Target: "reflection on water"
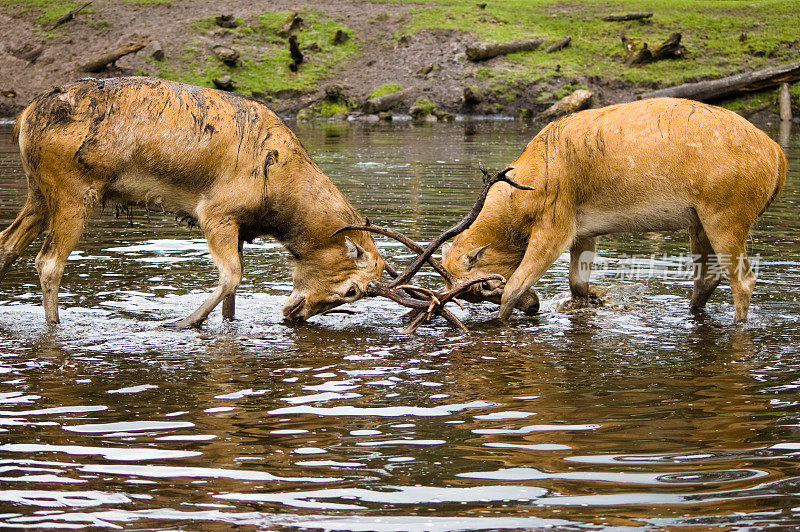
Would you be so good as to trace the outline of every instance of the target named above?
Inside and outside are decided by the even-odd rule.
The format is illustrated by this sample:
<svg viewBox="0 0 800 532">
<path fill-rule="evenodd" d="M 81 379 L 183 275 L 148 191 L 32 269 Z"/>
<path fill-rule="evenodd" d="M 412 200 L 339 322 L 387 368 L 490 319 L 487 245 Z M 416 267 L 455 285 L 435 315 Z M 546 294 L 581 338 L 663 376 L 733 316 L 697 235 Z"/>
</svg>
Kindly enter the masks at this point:
<svg viewBox="0 0 800 532">
<path fill-rule="evenodd" d="M 186 528 L 247 526 L 265 529 L 383 530 L 448 530 L 694 526 L 699 529 L 800 525 L 800 417 L 799 411 L 800 225 L 800 135 L 775 129 L 769 132 L 787 144 L 791 171 L 784 194 L 757 225 L 750 244 L 760 275 L 747 328 L 734 329 L 729 288 L 721 287 L 702 317 L 687 314 L 690 279 L 661 272 L 679 270 L 689 247 L 686 233 L 613 236 L 601 239 L 596 280 L 611 287 L 617 305 L 573 313 L 558 305 L 568 287 L 563 256 L 538 285 L 546 310 L 537 318 L 515 317 L 509 326 L 495 322 L 491 304 L 453 310 L 473 331 L 463 336 L 439 321 L 410 337 L 399 334 L 402 310 L 388 301 L 368 300 L 352 306 L 359 314 L 321 316 L 304 325 L 284 325 L 279 310 L 291 287 L 287 254 L 271 240 L 259 241 L 245 247 L 245 280 L 239 294 L 236 323 L 223 323 L 217 313 L 201 331 L 158 330 L 158 324 L 188 314 L 217 282 L 202 236 L 164 217 L 117 219 L 108 213 L 93 221 L 71 259 L 62 286 L 62 326 L 51 331 L 45 327 L 33 262 L 36 242 L 0 284 L 0 527 Z M 468 210 L 480 184 L 477 162 L 499 169 L 515 158 L 534 133 L 519 123 L 460 123 L 430 126 L 299 125 L 295 129 L 315 159 L 365 215 L 425 242 Z M 25 184 L 7 128 L 0 131 L 0 223 L 7 226 L 23 201 Z M 392 241 L 378 242 L 389 260 L 401 265 L 410 255 Z M 421 282 L 438 282 L 429 271 Z"/>
</svg>

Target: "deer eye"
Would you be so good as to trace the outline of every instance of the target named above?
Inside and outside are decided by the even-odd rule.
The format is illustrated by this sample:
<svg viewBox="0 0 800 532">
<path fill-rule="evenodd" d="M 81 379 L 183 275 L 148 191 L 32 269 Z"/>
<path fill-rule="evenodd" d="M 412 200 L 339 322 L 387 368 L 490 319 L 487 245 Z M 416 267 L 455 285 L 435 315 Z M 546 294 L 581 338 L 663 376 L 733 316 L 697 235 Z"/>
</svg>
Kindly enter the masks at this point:
<svg viewBox="0 0 800 532">
<path fill-rule="evenodd" d="M 489 291 L 491 290 L 491 286 L 489 282 L 487 281 L 483 281 L 481 284 L 481 289 L 485 291 Z"/>
<path fill-rule="evenodd" d="M 358 291 L 356 287 L 355 286 L 351 286 L 349 290 L 346 293 L 344 297 L 347 298 L 355 297 L 357 295 Z"/>
</svg>

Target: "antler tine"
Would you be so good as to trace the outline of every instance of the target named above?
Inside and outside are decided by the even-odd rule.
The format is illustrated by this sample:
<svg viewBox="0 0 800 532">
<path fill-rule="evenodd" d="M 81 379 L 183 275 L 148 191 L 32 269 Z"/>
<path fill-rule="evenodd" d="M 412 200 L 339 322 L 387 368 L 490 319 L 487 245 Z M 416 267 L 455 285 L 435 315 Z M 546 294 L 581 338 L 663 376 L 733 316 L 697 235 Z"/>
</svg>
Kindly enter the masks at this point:
<svg viewBox="0 0 800 532">
<path fill-rule="evenodd" d="M 484 180 L 484 185 L 474 205 L 467 215 L 459 222 L 447 229 L 431 242 L 427 246 L 422 253 L 405 268 L 391 284 L 392 287 L 407 283 L 417 272 L 424 262 L 428 260 L 439 246 L 451 238 L 466 230 L 477 218 L 485 203 L 486 198 L 491 187 L 499 181 L 504 181 L 517 188 L 525 190 L 533 190 L 532 188 L 518 183 L 505 175 L 512 170 L 514 166 L 510 166 Z"/>
<path fill-rule="evenodd" d="M 358 230 L 371 232 L 392 238 L 400 242 L 416 253 L 419 254 L 424 253 L 425 249 L 411 238 L 396 230 L 386 227 L 369 224 L 364 225 L 349 225 L 341 228 L 334 232 L 331 236 L 335 236 L 341 232 L 348 230 Z M 438 273 L 449 283 L 453 282 L 453 277 L 442 265 L 438 260 L 432 257 L 428 257 L 427 261 L 433 268 Z M 395 280 L 399 275 L 397 271 L 392 272 L 387 267 L 387 271 Z"/>
<path fill-rule="evenodd" d="M 482 162 L 478 162 L 479 169 L 483 174 L 483 178 L 484 182 L 491 177 L 488 171 L 484 166 Z"/>
</svg>

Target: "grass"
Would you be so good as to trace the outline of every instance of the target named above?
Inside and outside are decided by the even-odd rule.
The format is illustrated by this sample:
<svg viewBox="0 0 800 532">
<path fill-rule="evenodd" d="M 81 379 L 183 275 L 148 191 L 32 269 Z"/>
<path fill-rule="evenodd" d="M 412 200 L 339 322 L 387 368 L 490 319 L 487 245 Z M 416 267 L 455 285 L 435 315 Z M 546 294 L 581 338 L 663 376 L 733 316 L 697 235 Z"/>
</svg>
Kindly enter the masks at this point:
<svg viewBox="0 0 800 532">
<path fill-rule="evenodd" d="M 36 21 L 39 25 L 45 26 L 50 24 L 60 17 L 81 6 L 85 2 L 73 1 L 66 2 L 55 0 L 0 0 L 0 5 L 15 8 L 21 12 L 26 13 L 33 13 L 37 14 Z M 80 14 L 92 13 L 92 6 L 87 6 Z"/>
<path fill-rule="evenodd" d="M 402 86 L 398 83 L 387 83 L 376 88 L 369 94 L 368 98 L 370 99 L 375 98 L 396 92 L 402 90 Z"/>
<path fill-rule="evenodd" d="M 300 66 L 298 72 L 291 72 L 288 67 L 291 62 L 287 40 L 277 36 L 276 32 L 281 28 L 289 13 L 283 12 L 266 12 L 249 21 L 238 19 L 240 23 L 238 27 L 226 30 L 217 27 L 213 17 L 196 21 L 192 26 L 197 35 L 184 49 L 180 58 L 154 64 L 160 76 L 195 85 L 212 86 L 212 79 L 228 75 L 235 81 L 238 92 L 276 94 L 282 91 L 304 91 L 314 88 L 319 81 L 333 72 L 335 68 L 361 48 L 355 38 L 342 45 L 332 45 L 332 39 L 338 29 L 352 34 L 352 30 L 316 11 L 299 12 L 304 21 L 303 27 L 295 33 L 306 59 Z M 228 66 L 215 57 L 199 37 L 217 31 L 229 31 L 233 36 L 232 47 L 241 52 L 241 65 Z"/>
<path fill-rule="evenodd" d="M 427 98 L 421 97 L 423 98 L 418 98 L 414 101 L 413 105 L 421 108 L 425 110 L 425 112 L 429 114 L 432 113 L 436 106 L 432 101 Z"/>
<path fill-rule="evenodd" d="M 627 0 L 624 4 L 573 0 L 561 1 L 496 0 L 480 10 L 476 3 L 456 0 L 431 0 L 412 9 L 407 23 L 395 37 L 430 29 L 453 29 L 471 31 L 480 40 L 499 42 L 519 38 L 544 37 L 548 40 L 538 51 L 510 54 L 502 67 L 479 67 L 478 78 L 502 81 L 508 83 L 529 82 L 550 77 L 557 70 L 562 77 L 595 76 L 619 80 L 643 87 L 665 86 L 725 75 L 747 69 L 759 69 L 775 63 L 796 61 L 797 57 L 790 45 L 799 38 L 794 25 L 787 22 L 796 18 L 800 5 L 796 0 L 763 0 L 758 2 L 707 0 L 691 0 L 654 3 L 646 0 Z M 688 59 L 659 61 L 640 67 L 627 67 L 620 39 L 622 33 L 647 43 L 652 49 L 662 43 L 674 32 L 681 32 L 682 42 L 689 52 Z M 651 10 L 655 14 L 648 22 L 607 22 L 599 20 L 602 15 Z M 544 53 L 545 46 L 568 35 L 573 39 L 568 48 L 553 54 Z M 738 39 L 744 30 L 748 38 L 743 42 Z"/>
</svg>

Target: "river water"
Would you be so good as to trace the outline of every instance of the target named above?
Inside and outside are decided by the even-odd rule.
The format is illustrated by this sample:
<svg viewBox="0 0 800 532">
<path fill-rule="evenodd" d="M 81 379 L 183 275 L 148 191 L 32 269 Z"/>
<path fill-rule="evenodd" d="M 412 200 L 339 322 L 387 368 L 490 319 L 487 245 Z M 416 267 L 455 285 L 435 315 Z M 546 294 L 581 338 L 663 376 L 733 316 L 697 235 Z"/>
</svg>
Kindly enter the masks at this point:
<svg viewBox="0 0 800 532">
<path fill-rule="evenodd" d="M 305 325 L 283 324 L 280 309 L 291 288 L 288 254 L 269 239 L 245 247 L 245 278 L 237 299 L 237 322 L 223 324 L 218 310 L 200 331 L 159 330 L 157 325 L 188 315 L 215 285 L 217 276 L 200 233 L 161 215 L 115 218 L 111 211 L 92 221 L 68 264 L 61 289 L 62 325 L 51 331 L 45 326 L 33 260 L 42 238 L 29 248 L 0 285 L 0 528 L 219 529 L 431 530 L 538 529 L 753 529 L 800 526 L 800 219 L 800 136 L 795 129 L 787 147 L 791 171 L 783 195 L 758 222 L 749 245 L 760 274 L 747 327 L 736 329 L 729 287 L 723 281 L 702 318 L 689 315 L 688 240 L 686 232 L 602 237 L 593 281 L 614 287 L 609 308 L 569 313 L 559 305 L 567 288 L 565 256 L 538 283 L 544 310 L 537 318 L 515 315 L 508 325 L 495 322 L 490 304 L 453 310 L 472 330 L 464 336 L 438 320 L 410 336 L 401 334 L 403 309 L 385 300 L 364 300 L 351 306 L 358 314 L 317 316 Z M 480 186 L 479 161 L 496 170 L 513 161 L 536 131 L 519 122 L 461 122 L 435 125 L 301 124 L 293 127 L 317 162 L 358 208 L 373 221 L 399 229 L 424 242 L 466 213 Z M 24 199 L 25 183 L 8 127 L 0 129 L 0 223 L 7 227 Z M 379 240 L 379 248 L 397 266 L 410 256 L 392 241 Z M 437 284 L 428 271 L 419 282 Z"/>
</svg>

